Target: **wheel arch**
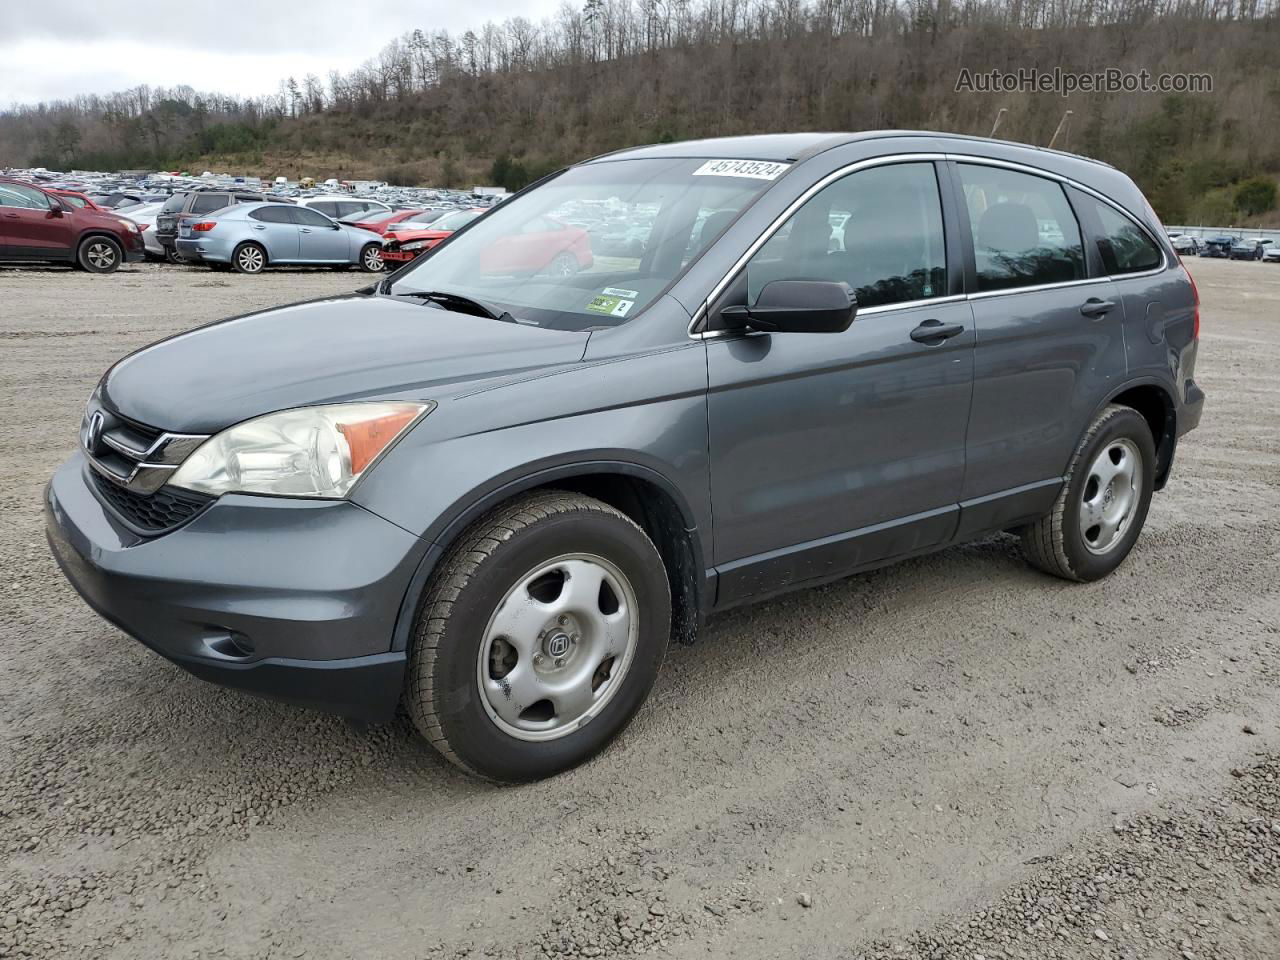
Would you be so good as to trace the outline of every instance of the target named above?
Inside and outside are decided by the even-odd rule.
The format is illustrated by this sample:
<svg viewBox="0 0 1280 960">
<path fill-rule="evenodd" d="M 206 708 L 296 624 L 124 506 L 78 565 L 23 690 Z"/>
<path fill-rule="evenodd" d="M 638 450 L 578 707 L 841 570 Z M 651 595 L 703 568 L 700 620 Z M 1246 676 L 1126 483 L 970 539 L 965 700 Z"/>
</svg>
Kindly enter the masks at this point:
<svg viewBox="0 0 1280 960">
<path fill-rule="evenodd" d="M 237 242 L 233 248 L 228 262 L 234 264 L 236 256 L 241 249 L 246 246 L 256 246 L 262 251 L 264 259 L 264 267 L 272 263 L 272 257 L 266 245 L 252 238 L 248 238 Z"/>
<path fill-rule="evenodd" d="M 392 651 L 406 650 L 427 586 L 442 557 L 469 527 L 504 503 L 535 490 L 560 489 L 591 496 L 614 507 L 635 521 L 654 542 L 666 568 L 672 601 L 672 637 L 676 642 L 693 643 L 705 615 L 708 591 L 703 579 L 705 552 L 690 506 L 675 484 L 653 468 L 631 462 L 598 460 L 563 464 L 526 474 L 488 491 L 476 491 L 456 502 L 447 514 L 446 523 L 425 554 L 409 586 L 397 618 Z"/>
<path fill-rule="evenodd" d="M 1153 377 L 1127 382 L 1114 390 L 1099 407 L 1094 417 L 1109 404 L 1119 404 L 1136 410 L 1148 423 L 1156 449 L 1156 466 L 1154 489 L 1159 491 L 1165 484 L 1170 472 L 1177 440 L 1177 411 L 1173 396 L 1167 385 Z"/>
</svg>

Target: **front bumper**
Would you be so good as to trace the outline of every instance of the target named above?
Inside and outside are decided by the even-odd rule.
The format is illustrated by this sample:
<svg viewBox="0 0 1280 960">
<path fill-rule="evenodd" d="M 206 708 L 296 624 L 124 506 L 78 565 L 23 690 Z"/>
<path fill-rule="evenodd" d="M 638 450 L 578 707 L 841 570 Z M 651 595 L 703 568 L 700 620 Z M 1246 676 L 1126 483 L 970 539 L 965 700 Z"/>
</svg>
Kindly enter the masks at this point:
<svg viewBox="0 0 1280 960">
<path fill-rule="evenodd" d="M 406 263 L 413 260 L 423 253 L 427 252 L 425 248 L 411 251 L 395 250 L 387 250 L 384 248 L 380 254 L 384 262 Z"/>
<path fill-rule="evenodd" d="M 77 454 L 59 469 L 48 486 L 45 499 L 46 530 L 51 549 L 64 574 L 89 605 L 106 620 L 196 676 L 212 682 L 338 714 L 376 720 L 392 717 L 401 691 L 406 654 L 391 648 L 397 617 L 427 543 L 351 502 L 225 495 L 185 525 L 160 537 L 142 538 L 117 522 L 92 491 L 83 454 Z"/>
</svg>

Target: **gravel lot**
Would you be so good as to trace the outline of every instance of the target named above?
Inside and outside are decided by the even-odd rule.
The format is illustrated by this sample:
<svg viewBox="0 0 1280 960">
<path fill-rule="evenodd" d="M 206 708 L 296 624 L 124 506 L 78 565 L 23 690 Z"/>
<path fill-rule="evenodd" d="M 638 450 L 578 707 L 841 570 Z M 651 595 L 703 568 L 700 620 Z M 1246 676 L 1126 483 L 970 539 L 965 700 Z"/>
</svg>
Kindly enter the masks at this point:
<svg viewBox="0 0 1280 960">
<path fill-rule="evenodd" d="M 275 272 L 252 278 L 141 264 L 104 278 L 59 270 L 0 268 L 0 958 L 387 958 L 593 956 L 709 957 L 1277 957 L 1280 949 L 1280 270 L 1264 264 L 1191 261 L 1204 302 L 1199 378 L 1209 396 L 1202 427 L 1181 447 L 1170 488 L 1156 498 L 1138 549 L 1114 577 L 1089 587 L 1034 574 L 1005 535 L 715 619 L 699 646 L 673 649 L 649 706 L 606 755 L 550 782 L 502 790 L 464 779 L 399 723 L 368 729 L 202 684 L 98 620 L 58 575 L 42 535 L 41 486 L 72 448 L 84 401 L 110 361 L 147 342 L 217 317 L 359 286 L 358 274 Z"/>
</svg>

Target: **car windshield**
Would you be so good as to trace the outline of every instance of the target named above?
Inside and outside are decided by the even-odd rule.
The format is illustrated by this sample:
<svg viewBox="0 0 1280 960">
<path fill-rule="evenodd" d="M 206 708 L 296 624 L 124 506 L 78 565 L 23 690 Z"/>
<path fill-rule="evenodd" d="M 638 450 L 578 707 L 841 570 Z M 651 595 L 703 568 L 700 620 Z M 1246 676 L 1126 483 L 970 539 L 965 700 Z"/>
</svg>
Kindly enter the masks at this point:
<svg viewBox="0 0 1280 960">
<path fill-rule="evenodd" d="M 518 321 L 556 329 L 581 330 L 624 323 L 642 312 L 785 168 L 786 164 L 678 158 L 603 161 L 576 167 L 490 211 L 483 219 L 422 258 L 389 286 L 393 296 L 441 292 L 479 300 L 497 313 L 507 312 Z M 432 225 L 442 230 L 454 213 Z"/>
</svg>

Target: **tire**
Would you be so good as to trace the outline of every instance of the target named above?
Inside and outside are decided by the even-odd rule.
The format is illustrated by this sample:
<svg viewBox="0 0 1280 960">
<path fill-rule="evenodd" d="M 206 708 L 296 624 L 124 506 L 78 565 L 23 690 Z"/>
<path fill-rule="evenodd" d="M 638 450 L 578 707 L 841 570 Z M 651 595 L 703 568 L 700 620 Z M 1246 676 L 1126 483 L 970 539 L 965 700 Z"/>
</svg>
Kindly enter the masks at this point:
<svg viewBox="0 0 1280 960">
<path fill-rule="evenodd" d="M 381 258 L 381 250 L 379 245 L 375 243 L 369 243 L 361 250 L 360 259 L 360 269 L 364 272 L 374 273 L 383 271 L 385 267 Z"/>
<path fill-rule="evenodd" d="M 101 274 L 114 272 L 120 265 L 123 259 L 123 251 L 121 245 L 110 237 L 97 235 L 84 238 L 77 251 L 77 264 L 85 271 Z"/>
<path fill-rule="evenodd" d="M 236 247 L 232 254 L 231 263 L 234 270 L 239 273 L 246 274 L 256 274 L 261 272 L 267 264 L 267 255 L 265 249 L 257 243 L 245 242 Z"/>
<path fill-rule="evenodd" d="M 175 247 L 165 247 L 165 254 L 164 259 L 169 263 L 175 265 L 184 265 L 188 262 L 184 256 L 178 252 Z"/>
<path fill-rule="evenodd" d="M 624 514 L 594 498 L 561 491 L 541 491 L 516 499 L 480 519 L 459 538 L 429 583 L 415 626 L 404 694 L 407 709 L 419 731 L 449 760 L 473 775 L 499 782 L 524 782 L 544 778 L 584 762 L 602 749 L 625 728 L 647 696 L 663 660 L 670 632 L 671 606 L 667 576 L 658 552 L 644 532 Z"/>
<path fill-rule="evenodd" d="M 1032 565 L 1049 574 L 1073 581 L 1088 582 L 1100 579 L 1115 570 L 1129 554 L 1144 525 L 1153 490 L 1156 457 L 1153 438 L 1146 420 L 1134 409 L 1112 403 L 1097 416 L 1081 440 L 1072 459 L 1064 485 L 1050 513 L 1020 530 L 1025 555 Z M 1116 471 L 1113 482 L 1106 480 L 1112 470 Z M 1126 483 L 1125 469 L 1133 471 Z"/>
</svg>

